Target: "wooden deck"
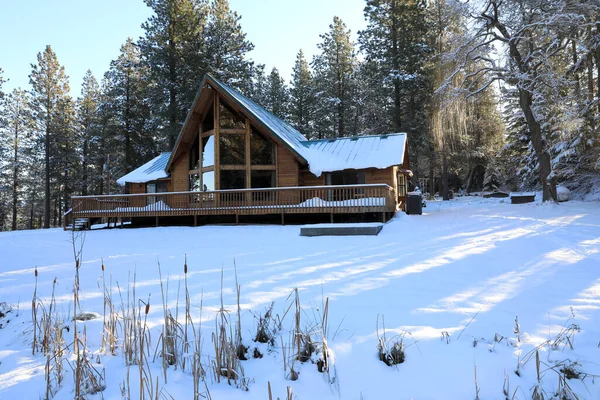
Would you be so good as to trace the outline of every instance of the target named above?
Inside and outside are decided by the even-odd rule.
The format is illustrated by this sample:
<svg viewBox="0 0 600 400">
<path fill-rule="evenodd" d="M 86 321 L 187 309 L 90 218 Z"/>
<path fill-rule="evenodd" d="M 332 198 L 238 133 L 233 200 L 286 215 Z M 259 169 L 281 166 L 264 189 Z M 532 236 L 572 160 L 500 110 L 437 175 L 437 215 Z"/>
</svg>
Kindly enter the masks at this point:
<svg viewBox="0 0 600 400">
<path fill-rule="evenodd" d="M 316 186 L 257 189 L 222 190 L 206 192 L 178 192 L 147 194 L 80 196 L 73 196 L 70 218 L 109 218 L 120 219 L 158 217 L 203 216 L 218 216 L 233 215 L 237 216 L 244 215 L 258 215 L 281 214 L 282 222 L 285 214 L 330 214 L 332 218 L 334 214 L 348 214 L 381 213 L 385 221 L 386 215 L 396 212 L 397 206 L 393 188 L 386 184 L 370 184 L 365 185 Z"/>
</svg>

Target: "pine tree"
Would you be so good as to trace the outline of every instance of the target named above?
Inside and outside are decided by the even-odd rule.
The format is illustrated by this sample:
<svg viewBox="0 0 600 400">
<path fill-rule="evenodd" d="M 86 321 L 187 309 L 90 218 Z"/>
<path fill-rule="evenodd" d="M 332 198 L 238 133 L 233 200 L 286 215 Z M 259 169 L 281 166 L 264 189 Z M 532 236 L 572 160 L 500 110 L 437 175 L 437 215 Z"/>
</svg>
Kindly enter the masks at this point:
<svg viewBox="0 0 600 400">
<path fill-rule="evenodd" d="M 63 104 L 68 99 L 69 85 L 68 80 L 63 67 L 59 63 L 55 53 L 50 46 L 46 46 L 44 52 L 38 53 L 37 64 L 31 64 L 32 71 L 29 77 L 32 88 L 32 104 L 33 114 L 36 121 L 41 141 L 44 157 L 44 217 L 43 228 L 50 228 L 51 206 L 51 159 L 54 154 L 55 149 L 53 138 L 59 134 L 57 120 Z"/>
<path fill-rule="evenodd" d="M 54 131 L 53 144 L 54 151 L 51 158 L 51 174 L 55 187 L 53 195 L 53 225 L 57 226 L 61 224 L 63 213 L 69 210 L 71 198 L 73 194 L 78 193 L 81 187 L 81 156 L 78 135 L 77 126 L 76 103 L 70 96 L 66 96 L 63 100 L 58 103 L 56 117 L 53 122 L 55 127 Z"/>
<path fill-rule="evenodd" d="M 208 12 L 207 0 L 145 0 L 146 5 L 155 13 L 142 26 L 146 35 L 140 39 L 139 44 L 144 62 L 150 73 L 155 91 L 152 100 L 152 107 L 159 118 L 155 128 L 161 132 L 166 141 L 165 147 L 172 148 L 187 113 L 188 107 L 192 102 L 201 79 L 207 70 L 204 31 L 206 27 Z"/>
<path fill-rule="evenodd" d="M 287 117 L 288 113 L 289 99 L 289 93 L 284 81 L 279 74 L 278 69 L 273 68 L 267 79 L 266 92 L 266 102 L 264 105 L 266 109 L 270 111 L 275 115 L 283 119 Z"/>
<path fill-rule="evenodd" d="M 136 168 L 142 163 L 156 155 L 156 143 L 150 129 L 150 114 L 148 104 L 148 71 L 145 64 L 141 62 L 140 50 L 130 38 L 121 48 L 121 53 L 117 59 L 111 62 L 110 70 L 105 74 L 106 83 L 104 112 L 109 114 L 106 122 L 111 124 L 109 131 L 115 144 L 121 145 L 122 150 L 119 155 L 119 160 L 111 160 L 121 166 L 121 172 L 126 173 Z"/>
<path fill-rule="evenodd" d="M 483 184 L 483 190 L 489 192 L 497 191 L 501 187 L 502 183 L 501 178 L 501 174 L 495 162 L 490 162 L 487 167 L 485 171 L 484 179 Z"/>
<path fill-rule="evenodd" d="M 265 67 L 262 63 L 255 66 L 253 71 L 250 90 L 247 95 L 257 103 L 263 105 L 267 103 L 267 77 L 265 73 Z"/>
<path fill-rule="evenodd" d="M 78 115 L 79 134 L 81 149 L 81 195 L 87 195 L 90 187 L 90 168 L 94 168 L 94 158 L 98 156 L 95 150 L 99 133 L 98 132 L 98 116 L 100 96 L 100 91 L 98 82 L 89 69 L 84 76 L 81 91 L 81 96 L 78 100 L 78 105 L 77 109 Z"/>
<path fill-rule="evenodd" d="M 252 79 L 254 75 L 254 63 L 246 58 L 248 53 L 254 49 L 254 45 L 246 39 L 246 35 L 242 30 L 240 23 L 241 18 L 236 12 L 231 10 L 227 0 L 212 0 L 210 7 L 210 17 L 205 32 L 205 48 L 202 56 L 206 66 L 206 71 L 212 73 L 216 78 L 246 94 L 252 94 Z"/>
<path fill-rule="evenodd" d="M 292 79 L 290 89 L 290 94 L 289 115 L 291 122 L 298 130 L 309 138 L 313 137 L 314 131 L 314 116 L 316 99 L 315 94 L 316 90 L 314 81 L 311 70 L 302 50 L 299 49 L 293 69 Z"/>
<path fill-rule="evenodd" d="M 22 195 L 22 191 L 25 160 L 24 149 L 33 145 L 29 141 L 29 137 L 32 127 L 30 104 L 30 100 L 28 94 L 23 90 L 19 89 L 15 89 L 5 98 L 5 104 L 3 108 L 2 118 L 4 121 L 3 130 L 0 126 L 0 139 L 5 150 L 3 157 L 7 162 L 2 169 L 1 181 L 6 182 L 7 193 L 9 198 L 11 213 L 11 229 L 15 231 L 18 227 L 18 219 L 19 205 Z"/>
<path fill-rule="evenodd" d="M 356 88 L 355 75 L 355 70 L 357 62 L 353 43 L 350 37 L 350 32 L 339 17 L 334 17 L 333 23 L 329 26 L 330 31 L 320 36 L 322 41 L 318 46 L 320 54 L 316 55 L 312 63 L 315 73 L 315 80 L 317 91 L 318 106 L 317 127 L 318 137 L 344 136 L 357 133 L 357 126 L 353 123 L 354 119 L 355 105 L 354 101 Z"/>
<path fill-rule="evenodd" d="M 379 119 L 385 119 L 390 130 L 396 132 L 406 131 L 423 132 L 422 121 L 415 120 L 414 113 L 422 110 L 427 99 L 428 82 L 427 74 L 424 70 L 427 59 L 428 47 L 426 41 L 427 29 L 425 0 L 368 0 L 364 12 L 368 27 L 359 33 L 360 48 L 365 55 L 366 62 L 373 65 L 372 70 L 377 71 L 378 83 L 376 87 L 381 89 L 391 100 L 389 106 L 379 108 L 383 114 Z"/>
</svg>

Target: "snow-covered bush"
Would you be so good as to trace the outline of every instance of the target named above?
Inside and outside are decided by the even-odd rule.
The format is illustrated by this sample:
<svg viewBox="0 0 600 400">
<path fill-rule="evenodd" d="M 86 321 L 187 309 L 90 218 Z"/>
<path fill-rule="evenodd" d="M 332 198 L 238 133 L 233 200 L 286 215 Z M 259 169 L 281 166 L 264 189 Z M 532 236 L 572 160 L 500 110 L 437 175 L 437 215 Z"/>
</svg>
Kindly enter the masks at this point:
<svg viewBox="0 0 600 400">
<path fill-rule="evenodd" d="M 564 202 L 569 200 L 571 195 L 570 190 L 563 186 L 558 186 L 557 189 L 557 200 L 560 202 Z"/>
</svg>

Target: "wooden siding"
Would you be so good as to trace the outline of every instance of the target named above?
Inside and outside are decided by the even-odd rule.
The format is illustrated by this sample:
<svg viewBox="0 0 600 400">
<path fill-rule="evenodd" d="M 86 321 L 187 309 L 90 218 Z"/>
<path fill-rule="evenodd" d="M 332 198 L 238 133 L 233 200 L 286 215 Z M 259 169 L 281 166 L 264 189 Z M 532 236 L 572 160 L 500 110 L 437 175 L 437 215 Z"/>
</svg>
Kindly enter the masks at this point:
<svg viewBox="0 0 600 400">
<path fill-rule="evenodd" d="M 300 172 L 301 178 L 300 177 L 301 186 L 320 186 L 325 185 L 325 176 L 324 172 L 321 176 L 318 177 L 313 174 L 309 171 L 302 171 Z"/>
<path fill-rule="evenodd" d="M 393 167 L 389 167 L 384 169 L 378 169 L 372 168 L 366 170 L 366 184 L 386 184 L 394 188 L 394 184 Z"/>
<path fill-rule="evenodd" d="M 176 192 L 185 191 L 189 190 L 189 166 L 188 155 L 189 147 L 186 152 L 182 153 L 173 163 L 171 169 L 171 179 L 172 183 L 170 191 Z"/>
<path fill-rule="evenodd" d="M 294 187 L 299 185 L 299 166 L 297 161 L 295 155 L 285 148 L 285 147 L 278 145 L 276 149 L 277 163 L 277 187 Z"/>
</svg>

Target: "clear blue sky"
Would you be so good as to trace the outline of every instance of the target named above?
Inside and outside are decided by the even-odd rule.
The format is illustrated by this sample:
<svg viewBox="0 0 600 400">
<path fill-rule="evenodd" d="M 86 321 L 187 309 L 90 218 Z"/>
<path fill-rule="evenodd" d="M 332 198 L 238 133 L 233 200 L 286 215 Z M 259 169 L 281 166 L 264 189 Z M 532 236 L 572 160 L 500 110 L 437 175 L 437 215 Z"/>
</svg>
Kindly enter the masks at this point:
<svg viewBox="0 0 600 400">
<path fill-rule="evenodd" d="M 30 64 L 36 62 L 37 53 L 43 50 L 48 43 L 52 46 L 70 78 L 71 95 L 78 96 L 83 75 L 89 68 L 99 79 L 108 68 L 111 60 L 118 56 L 120 46 L 130 36 L 136 40 L 144 34 L 140 26 L 152 13 L 142 0 L 0 0 L 0 68 L 4 69 L 4 77 L 10 79 L 5 88 L 10 90 L 16 87 L 29 88 Z M 365 0 L 230 0 L 231 8 L 242 16 L 241 25 L 249 40 L 254 43 L 255 49 L 249 56 L 255 61 L 266 65 L 267 73 L 273 67 L 277 67 L 288 82 L 297 51 L 302 47 L 309 61 L 317 51 L 317 45 L 320 41 L 319 35 L 326 32 L 335 15 L 339 16 L 351 30 L 355 40 L 357 31 L 365 27 L 363 12 Z"/>
</svg>

